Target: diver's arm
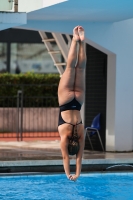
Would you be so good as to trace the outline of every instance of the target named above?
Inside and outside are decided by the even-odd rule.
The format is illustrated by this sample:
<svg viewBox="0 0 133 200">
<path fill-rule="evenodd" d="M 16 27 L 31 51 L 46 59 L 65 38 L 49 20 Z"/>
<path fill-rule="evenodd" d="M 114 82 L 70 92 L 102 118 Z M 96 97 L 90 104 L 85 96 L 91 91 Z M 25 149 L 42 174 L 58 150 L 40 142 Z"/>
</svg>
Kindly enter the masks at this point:
<svg viewBox="0 0 133 200">
<path fill-rule="evenodd" d="M 70 173 L 70 163 L 68 151 L 68 138 L 66 136 L 62 136 L 61 139 L 61 144 L 60 142 L 61 148 L 61 149 L 63 160 L 64 169 L 67 176 L 69 179 Z"/>
<path fill-rule="evenodd" d="M 75 174 L 78 178 L 80 176 L 82 165 L 82 155 L 83 155 L 85 140 L 83 135 L 79 140 L 80 149 L 79 150 L 78 154 L 76 156 L 76 174 Z"/>
</svg>

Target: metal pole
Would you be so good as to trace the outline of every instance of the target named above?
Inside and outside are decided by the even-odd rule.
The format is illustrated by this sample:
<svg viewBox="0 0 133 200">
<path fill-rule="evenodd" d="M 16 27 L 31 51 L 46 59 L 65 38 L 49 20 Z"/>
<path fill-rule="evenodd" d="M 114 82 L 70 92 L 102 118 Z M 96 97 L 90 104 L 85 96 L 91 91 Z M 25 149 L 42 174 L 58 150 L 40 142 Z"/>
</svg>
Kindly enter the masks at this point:
<svg viewBox="0 0 133 200">
<path fill-rule="evenodd" d="M 18 90 L 17 95 L 17 132 L 16 130 L 17 136 L 17 141 L 19 141 L 19 103 L 20 105 L 19 100 L 19 96 L 21 92 L 22 91 Z"/>
<path fill-rule="evenodd" d="M 21 115 L 20 124 L 21 122 L 20 127 L 20 138 L 22 142 L 23 138 L 23 90 L 22 88 L 20 99 L 21 97 L 20 101 L 21 105 L 21 114 L 20 117 Z"/>
<path fill-rule="evenodd" d="M 22 90 L 18 90 L 17 95 L 17 139 L 18 141 L 22 141 L 23 127 L 23 91 Z M 19 112 L 19 107 L 20 109 L 20 115 Z"/>
<path fill-rule="evenodd" d="M 18 0 L 14 0 L 14 12 L 18 12 Z"/>
</svg>

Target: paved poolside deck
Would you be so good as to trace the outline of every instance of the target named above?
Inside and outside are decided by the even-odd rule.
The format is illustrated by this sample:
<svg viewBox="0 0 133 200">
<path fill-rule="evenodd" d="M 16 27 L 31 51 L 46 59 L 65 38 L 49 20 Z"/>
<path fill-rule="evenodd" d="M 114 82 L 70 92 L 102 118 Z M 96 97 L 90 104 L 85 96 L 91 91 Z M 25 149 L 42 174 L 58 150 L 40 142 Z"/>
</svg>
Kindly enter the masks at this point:
<svg viewBox="0 0 133 200">
<path fill-rule="evenodd" d="M 58 166 L 62 166 L 62 158 L 60 148 L 60 141 L 58 140 L 54 140 L 52 141 L 48 141 L 16 142 L 0 142 L 0 168 L 19 167 L 43 167 Z M 125 166 L 127 166 L 129 170 L 133 170 L 133 152 L 122 153 L 100 152 L 94 151 L 84 150 L 83 161 L 83 165 L 86 170 L 94 169 L 95 167 L 102 170 L 108 167 L 115 165 L 122 165 L 125 170 Z M 75 157 L 71 157 L 71 165 L 75 165 Z"/>
</svg>

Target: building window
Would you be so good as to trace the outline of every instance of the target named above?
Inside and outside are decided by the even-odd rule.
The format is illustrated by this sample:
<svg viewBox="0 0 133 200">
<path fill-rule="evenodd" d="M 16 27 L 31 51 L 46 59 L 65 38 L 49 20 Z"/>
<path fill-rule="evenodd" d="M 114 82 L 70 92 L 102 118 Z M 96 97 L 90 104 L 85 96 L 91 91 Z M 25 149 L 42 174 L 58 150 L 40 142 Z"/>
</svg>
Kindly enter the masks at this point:
<svg viewBox="0 0 133 200">
<path fill-rule="evenodd" d="M 11 43 L 11 48 L 10 67 L 10 73 L 24 73 L 28 72 L 43 73 L 58 73 L 57 68 L 55 67 L 53 62 L 49 54 L 48 53 L 46 48 L 44 44 L 24 43 Z M 57 49 L 57 47 L 55 44 L 54 48 Z M 59 59 L 61 59 L 61 57 L 59 54 Z"/>
<path fill-rule="evenodd" d="M 0 72 L 2 73 L 3 71 L 3 73 L 7 71 L 7 43 L 0 43 Z"/>
</svg>

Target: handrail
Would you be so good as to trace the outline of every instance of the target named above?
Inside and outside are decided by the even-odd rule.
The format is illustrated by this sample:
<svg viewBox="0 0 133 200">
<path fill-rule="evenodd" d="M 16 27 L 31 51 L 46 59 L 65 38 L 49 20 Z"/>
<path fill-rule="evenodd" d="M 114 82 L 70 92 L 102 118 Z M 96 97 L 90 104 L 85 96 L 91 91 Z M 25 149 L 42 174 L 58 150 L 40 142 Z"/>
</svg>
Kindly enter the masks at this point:
<svg viewBox="0 0 133 200">
<path fill-rule="evenodd" d="M 132 167 L 133 169 L 133 165 L 127 164 L 118 164 L 110 166 L 105 169 L 106 170 L 117 167 Z"/>
</svg>

